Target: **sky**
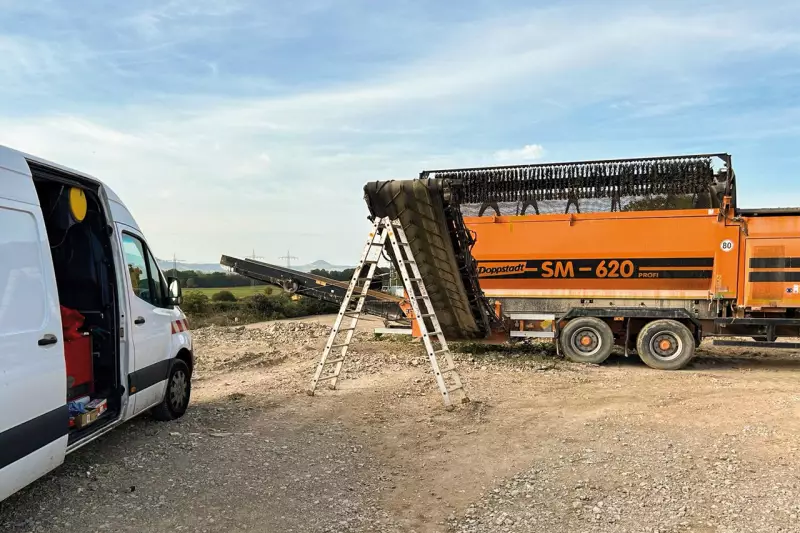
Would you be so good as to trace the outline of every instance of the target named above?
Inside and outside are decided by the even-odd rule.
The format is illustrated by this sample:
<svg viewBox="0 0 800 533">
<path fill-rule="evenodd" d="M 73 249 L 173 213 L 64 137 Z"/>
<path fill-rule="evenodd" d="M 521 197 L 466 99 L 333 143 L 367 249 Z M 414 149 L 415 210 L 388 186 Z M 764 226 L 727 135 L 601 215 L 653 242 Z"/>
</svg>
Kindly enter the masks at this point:
<svg viewBox="0 0 800 533">
<path fill-rule="evenodd" d="M 569 1 L 549 2 L 484 0 L 375 2 L 364 0 L 142 0 L 134 2 L 0 0 L 0 143 L 94 175 L 112 187 L 132 211 L 157 257 L 217 263 L 220 255 L 256 255 L 271 263 L 290 250 L 297 264 L 323 259 L 335 264 L 355 264 L 370 228 L 362 189 L 366 181 L 415 178 L 422 169 L 716 152 L 732 153 L 740 207 L 800 206 L 800 149 L 800 2 L 790 1 Z"/>
</svg>

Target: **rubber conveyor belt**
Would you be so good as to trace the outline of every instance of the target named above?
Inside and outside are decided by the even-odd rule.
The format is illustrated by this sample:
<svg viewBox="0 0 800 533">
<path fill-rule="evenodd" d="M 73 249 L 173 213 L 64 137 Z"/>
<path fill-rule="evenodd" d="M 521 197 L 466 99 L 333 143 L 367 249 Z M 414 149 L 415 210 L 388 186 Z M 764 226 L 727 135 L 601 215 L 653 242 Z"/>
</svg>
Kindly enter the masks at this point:
<svg viewBox="0 0 800 533">
<path fill-rule="evenodd" d="M 477 265 L 470 251 L 474 241 L 463 220 L 459 207 L 460 182 L 443 179 L 419 179 L 409 180 L 370 182 L 364 188 L 366 202 L 373 217 L 387 217 L 401 222 L 445 336 L 454 339 L 484 338 L 490 331 L 491 306 L 478 285 Z"/>
<path fill-rule="evenodd" d="M 349 282 L 344 282 L 320 276 L 245 258 L 239 258 L 223 255 L 220 261 L 221 265 L 229 267 L 235 272 L 246 277 L 279 287 L 290 293 L 317 299 L 338 305 L 341 305 L 348 288 Z M 406 317 L 400 306 L 404 299 L 379 291 L 369 290 L 364 309 L 365 313 L 393 321 L 405 321 Z"/>
</svg>

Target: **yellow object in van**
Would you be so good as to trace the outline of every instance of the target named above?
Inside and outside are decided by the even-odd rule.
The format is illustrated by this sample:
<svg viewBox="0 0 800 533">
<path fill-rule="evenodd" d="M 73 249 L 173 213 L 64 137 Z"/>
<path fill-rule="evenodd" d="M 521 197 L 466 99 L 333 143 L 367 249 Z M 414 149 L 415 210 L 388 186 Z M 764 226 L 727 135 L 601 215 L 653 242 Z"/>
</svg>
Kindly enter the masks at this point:
<svg viewBox="0 0 800 533">
<path fill-rule="evenodd" d="M 87 213 L 87 202 L 85 194 L 83 190 L 73 186 L 69 191 L 69 203 L 70 211 L 76 222 L 81 222 L 84 220 Z"/>
</svg>

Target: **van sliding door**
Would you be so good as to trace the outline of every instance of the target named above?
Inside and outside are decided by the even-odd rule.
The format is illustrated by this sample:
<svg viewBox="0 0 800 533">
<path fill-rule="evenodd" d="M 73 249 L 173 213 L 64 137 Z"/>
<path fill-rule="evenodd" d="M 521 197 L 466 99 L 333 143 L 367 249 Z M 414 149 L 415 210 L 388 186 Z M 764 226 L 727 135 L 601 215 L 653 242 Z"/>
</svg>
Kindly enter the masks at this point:
<svg viewBox="0 0 800 533">
<path fill-rule="evenodd" d="M 62 463 L 66 452 L 69 417 L 66 401 L 66 373 L 60 312 L 51 255 L 41 212 L 38 206 L 4 199 L 0 194 L 0 406 L 0 489 L 0 501 Z"/>
</svg>

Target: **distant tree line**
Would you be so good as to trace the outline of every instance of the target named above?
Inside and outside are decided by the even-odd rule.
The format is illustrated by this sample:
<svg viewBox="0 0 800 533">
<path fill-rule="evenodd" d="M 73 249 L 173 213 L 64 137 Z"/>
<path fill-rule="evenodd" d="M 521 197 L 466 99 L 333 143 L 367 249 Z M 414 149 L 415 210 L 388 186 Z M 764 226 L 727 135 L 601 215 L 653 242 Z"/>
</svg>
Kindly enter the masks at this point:
<svg viewBox="0 0 800 533">
<path fill-rule="evenodd" d="M 314 269 L 310 271 L 310 273 L 319 276 L 325 277 L 331 279 L 342 281 L 350 281 L 353 275 L 355 268 L 351 268 L 341 271 L 330 271 L 323 269 Z"/>
<path fill-rule="evenodd" d="M 339 308 L 335 305 L 311 298 L 294 296 L 284 293 L 273 295 L 258 293 L 238 299 L 230 291 L 221 290 L 210 298 L 200 291 L 186 291 L 181 308 L 188 316 L 194 327 L 203 327 L 211 324 L 222 325 L 243 324 L 267 320 L 301 317 L 320 314 L 335 313 Z"/>
<path fill-rule="evenodd" d="M 180 281 L 183 288 L 224 288 L 231 287 L 250 286 L 254 281 L 248 278 L 235 273 L 221 272 L 206 272 L 190 270 L 178 270 L 176 275 L 175 269 L 170 269 L 164 272 L 164 275 L 170 277 L 177 277 Z M 260 282 L 256 282 L 256 285 L 265 285 Z"/>
<path fill-rule="evenodd" d="M 330 271 L 323 269 L 315 269 L 310 271 L 311 274 L 324 277 L 335 280 L 349 282 L 352 278 L 355 271 L 354 267 L 340 271 Z M 379 290 L 384 284 L 388 284 L 388 279 L 389 269 L 379 267 L 376 270 L 371 287 L 374 290 Z"/>
<path fill-rule="evenodd" d="M 190 270 L 179 270 L 169 269 L 164 272 L 165 276 L 178 278 L 183 288 L 224 288 L 246 286 L 250 286 L 254 280 L 235 273 L 225 272 L 206 272 Z M 341 271 L 330 271 L 322 269 L 311 270 L 312 274 L 340 281 L 349 282 L 352 278 L 355 269 L 351 268 Z M 381 287 L 388 273 L 388 269 L 378 268 L 372 285 L 376 290 Z M 257 281 L 255 285 L 267 285 Z"/>
</svg>

